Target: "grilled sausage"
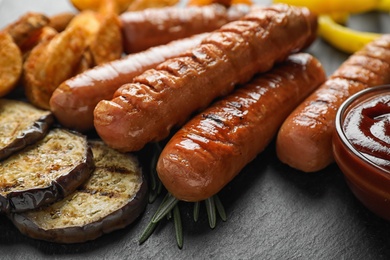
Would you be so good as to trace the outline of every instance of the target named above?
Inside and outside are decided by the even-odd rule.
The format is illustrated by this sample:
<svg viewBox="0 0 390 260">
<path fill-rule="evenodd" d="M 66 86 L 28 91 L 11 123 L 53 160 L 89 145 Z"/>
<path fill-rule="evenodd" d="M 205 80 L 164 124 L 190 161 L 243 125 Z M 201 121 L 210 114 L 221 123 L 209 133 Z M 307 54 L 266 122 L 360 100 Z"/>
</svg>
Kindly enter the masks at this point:
<svg viewBox="0 0 390 260">
<path fill-rule="evenodd" d="M 50 100 L 50 108 L 57 119 L 63 126 L 83 132 L 93 129 L 93 111 L 97 103 L 102 100 L 107 100 L 111 99 L 115 91 L 124 84 L 131 82 L 134 77 L 142 72 L 155 66 L 167 59 L 176 56 L 185 51 L 196 46 L 206 37 L 207 33 L 197 35 L 168 43 L 168 44 L 150 48 L 145 51 L 129 55 L 122 59 L 103 64 L 83 72 L 63 82 L 54 92 Z"/>
<path fill-rule="evenodd" d="M 172 195 L 181 200 L 194 202 L 206 199 L 217 193 L 229 182 L 271 142 L 283 121 L 296 106 L 327 78 L 322 66 L 312 55 L 302 53 L 290 56 L 286 62 L 267 73 L 259 76 L 230 95 L 215 103 L 203 112 L 197 115 L 181 128 L 170 140 L 163 150 L 158 160 L 157 169 L 158 175 L 163 184 Z"/>
<path fill-rule="evenodd" d="M 98 134 L 109 146 L 122 151 L 135 151 L 140 149 L 148 142 L 161 140 L 169 135 L 170 129 L 174 126 L 182 125 L 192 113 L 209 105 L 216 97 L 225 95 L 232 91 L 236 84 L 247 82 L 255 73 L 270 70 L 275 63 L 283 60 L 293 51 L 300 49 L 313 34 L 316 21 L 308 9 L 280 4 L 259 9 L 250 13 L 242 20 L 229 23 L 213 33 L 203 41 L 200 46 L 176 58 L 171 59 L 159 65 L 154 69 L 148 70 L 135 78 L 133 83 L 124 85 L 115 93 L 113 101 L 100 101 L 94 111 L 94 124 Z"/>
<path fill-rule="evenodd" d="M 151 8 L 140 11 L 131 11 L 121 14 L 120 18 L 124 40 L 124 49 L 126 53 L 132 53 L 142 51 L 154 46 L 165 44 L 173 40 L 188 37 L 195 34 L 212 31 L 231 21 L 239 19 L 249 11 L 249 7 L 244 5 L 236 5 L 228 9 L 221 5 L 217 4 L 203 6 L 193 6 L 184 8 L 178 7 Z"/>
<path fill-rule="evenodd" d="M 374 86 L 390 83 L 390 35 L 384 35 L 383 37 L 367 45 L 361 50 L 357 52 L 344 62 L 319 89 L 306 99 L 286 120 L 278 133 L 276 145 L 277 150 L 277 154 L 280 160 L 292 167 L 305 172 L 314 172 L 323 169 L 333 162 L 332 145 L 331 139 L 334 126 L 335 117 L 337 110 L 343 101 L 353 94 L 363 89 Z"/>
</svg>

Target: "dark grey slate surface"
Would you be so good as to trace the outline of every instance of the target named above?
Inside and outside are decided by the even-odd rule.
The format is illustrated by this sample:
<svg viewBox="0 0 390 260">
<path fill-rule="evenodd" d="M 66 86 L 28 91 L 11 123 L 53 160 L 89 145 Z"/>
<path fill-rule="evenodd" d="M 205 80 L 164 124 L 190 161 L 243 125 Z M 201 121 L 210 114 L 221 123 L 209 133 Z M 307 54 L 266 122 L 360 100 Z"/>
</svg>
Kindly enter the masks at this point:
<svg viewBox="0 0 390 260">
<path fill-rule="evenodd" d="M 142 245 L 138 245 L 138 239 L 158 204 L 149 205 L 140 219 L 132 225 L 124 229 L 104 236 L 94 241 L 73 245 L 61 245 L 31 239 L 20 234 L 6 217 L 0 215 L 0 259 L 229 259 L 390 259 L 390 223 L 378 218 L 361 205 L 349 190 L 340 171 L 335 164 L 320 172 L 309 174 L 298 172 L 280 163 L 275 156 L 274 142 L 269 147 L 244 169 L 242 173 L 221 192 L 220 197 L 225 206 L 228 217 L 226 223 L 219 220 L 214 230 L 209 229 L 204 207 L 201 210 L 201 216 L 198 224 L 192 221 L 191 204 L 181 204 L 184 233 L 184 247 L 180 251 L 176 245 L 172 222 L 165 222 L 160 225 L 150 239 Z M 73 9 L 67 0 L 0 0 L 0 27 L 15 19 L 18 15 L 26 11 L 41 11 L 50 14 Z M 318 39 L 308 51 L 320 59 L 330 75 L 348 56 L 335 50 L 322 41 Z M 350 19 L 354 28 L 388 33 L 389 18 L 387 14 L 370 13 Z M 257 1 L 266 4 L 270 1 Z"/>
</svg>

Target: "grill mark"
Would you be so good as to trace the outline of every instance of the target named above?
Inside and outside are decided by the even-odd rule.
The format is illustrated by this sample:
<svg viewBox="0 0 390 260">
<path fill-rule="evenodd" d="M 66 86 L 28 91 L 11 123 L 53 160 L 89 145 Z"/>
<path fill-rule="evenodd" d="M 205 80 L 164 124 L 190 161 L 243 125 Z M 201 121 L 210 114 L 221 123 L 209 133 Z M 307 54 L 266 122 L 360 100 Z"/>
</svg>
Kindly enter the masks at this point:
<svg viewBox="0 0 390 260">
<path fill-rule="evenodd" d="M 226 56 L 227 50 L 231 49 L 232 45 L 242 44 L 246 43 L 250 45 L 250 52 L 253 52 L 254 47 L 248 39 L 253 39 L 253 33 L 259 31 L 259 26 L 255 22 L 264 21 L 260 18 L 254 19 L 246 21 L 244 20 L 239 22 L 237 27 L 233 26 L 224 26 L 219 30 L 219 34 L 214 34 L 212 35 L 218 38 L 222 37 L 225 41 L 219 41 L 210 36 L 203 40 L 201 45 L 191 51 L 183 53 L 181 56 L 167 60 L 159 65 L 154 69 L 149 70 L 134 79 L 134 82 L 141 83 L 154 92 L 159 92 L 172 86 L 165 82 L 170 82 L 169 77 L 179 77 L 184 73 L 180 73 L 181 70 L 189 71 L 193 69 L 195 75 L 204 71 L 206 67 L 211 65 L 219 60 L 223 60 L 229 64 L 227 67 L 237 67 L 241 66 L 238 64 L 234 66 L 233 63 L 241 61 L 238 59 L 234 59 L 235 55 Z M 146 77 L 149 73 L 151 74 L 155 73 L 161 75 L 160 80 L 164 82 L 158 86 L 158 83 L 152 83 L 147 81 Z M 271 24 L 264 22 L 261 27 L 261 30 L 266 30 Z M 175 85 L 176 81 L 172 80 L 172 85 Z"/>
<path fill-rule="evenodd" d="M 110 191 L 112 192 L 108 192 L 104 191 L 104 192 L 94 189 L 82 188 L 84 189 L 78 189 L 78 192 L 92 195 L 99 194 L 97 195 L 107 197 L 109 198 L 120 197 L 121 193 Z"/>
<path fill-rule="evenodd" d="M 112 166 L 96 166 L 96 169 L 105 170 L 109 172 L 113 172 L 123 174 L 132 174 L 133 172 L 127 168 L 126 167 L 122 167 L 114 165 Z"/>
</svg>

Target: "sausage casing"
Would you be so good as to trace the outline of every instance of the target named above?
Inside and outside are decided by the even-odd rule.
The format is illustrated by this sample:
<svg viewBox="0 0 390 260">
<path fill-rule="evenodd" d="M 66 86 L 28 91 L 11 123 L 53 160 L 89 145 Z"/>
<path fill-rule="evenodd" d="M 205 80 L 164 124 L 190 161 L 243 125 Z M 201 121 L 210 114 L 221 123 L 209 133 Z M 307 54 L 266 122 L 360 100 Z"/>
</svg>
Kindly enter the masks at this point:
<svg viewBox="0 0 390 260">
<path fill-rule="evenodd" d="M 112 100 L 99 102 L 94 111 L 94 122 L 95 128 L 100 137 L 110 146 L 121 151 L 135 151 L 141 149 L 148 142 L 161 140 L 168 136 L 172 127 L 182 125 L 195 112 L 206 107 L 216 98 L 230 93 L 236 84 L 245 83 L 258 72 L 268 71 L 277 62 L 283 61 L 290 53 L 303 47 L 312 36 L 316 21 L 308 9 L 280 4 L 255 10 L 241 20 L 232 22 L 213 32 L 198 47 L 175 58 L 171 59 L 136 77 L 132 83 L 124 85 L 116 91 Z"/>
<path fill-rule="evenodd" d="M 124 58 L 100 65 L 85 71 L 63 82 L 53 93 L 50 100 L 50 108 L 59 122 L 65 127 L 84 132 L 93 129 L 93 111 L 97 103 L 102 100 L 108 100 L 112 98 L 116 90 L 124 84 L 132 81 L 134 77 L 166 60 L 198 45 L 208 34 L 206 33 L 174 41 L 167 44 L 150 48 L 145 51 L 129 55 Z"/>
<path fill-rule="evenodd" d="M 169 192 L 178 199 L 188 201 L 200 201 L 212 196 L 222 189 L 229 182 L 271 142 L 284 120 L 298 104 L 326 79 L 326 75 L 319 61 L 309 54 L 299 53 L 290 56 L 287 61 L 267 73 L 260 75 L 196 116 L 187 123 L 172 137 L 163 150 L 158 160 L 157 171 L 160 179 Z"/>
<path fill-rule="evenodd" d="M 172 6 L 161 8 L 150 8 L 140 11 L 131 11 L 121 14 L 120 18 L 124 40 L 124 49 L 126 53 L 132 53 L 141 51 L 154 46 L 165 44 L 173 40 L 188 37 L 192 35 L 212 31 L 231 21 L 238 19 L 249 11 L 249 7 L 243 5 L 233 6 L 228 9 L 220 4 L 215 4 L 204 6 L 191 6 L 184 8 Z"/>
<path fill-rule="evenodd" d="M 279 159 L 290 166 L 304 172 L 315 172 L 323 169 L 333 162 L 332 143 L 332 134 L 334 130 L 334 122 L 338 108 L 347 98 L 360 90 L 370 87 L 390 83 L 390 35 L 385 35 L 375 41 L 370 43 L 347 59 L 329 78 L 322 86 L 308 97 L 300 106 L 296 108 L 286 120 L 278 133 L 276 145 L 277 153 Z"/>
</svg>

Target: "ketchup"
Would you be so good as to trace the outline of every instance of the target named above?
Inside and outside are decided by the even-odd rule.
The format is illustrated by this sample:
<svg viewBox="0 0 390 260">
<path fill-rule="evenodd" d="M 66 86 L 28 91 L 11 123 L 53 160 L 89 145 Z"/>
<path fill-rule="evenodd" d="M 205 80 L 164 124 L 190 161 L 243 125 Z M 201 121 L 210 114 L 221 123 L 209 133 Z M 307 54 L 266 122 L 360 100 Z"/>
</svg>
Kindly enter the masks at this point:
<svg viewBox="0 0 390 260">
<path fill-rule="evenodd" d="M 371 97 L 363 102 L 359 103 L 350 110 L 346 116 L 343 127 L 346 136 L 351 144 L 365 157 L 378 166 L 390 171 L 390 94 L 382 94 Z"/>
</svg>

